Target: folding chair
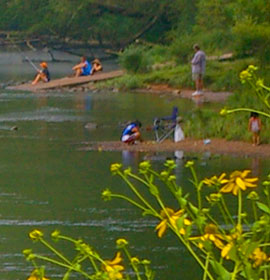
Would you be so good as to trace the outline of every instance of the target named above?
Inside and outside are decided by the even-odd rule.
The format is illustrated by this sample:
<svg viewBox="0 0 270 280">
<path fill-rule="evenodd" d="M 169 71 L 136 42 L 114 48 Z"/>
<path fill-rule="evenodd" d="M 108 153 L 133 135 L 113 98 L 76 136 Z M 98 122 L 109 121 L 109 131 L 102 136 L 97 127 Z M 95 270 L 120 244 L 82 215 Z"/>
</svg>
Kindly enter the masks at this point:
<svg viewBox="0 0 270 280">
<path fill-rule="evenodd" d="M 178 109 L 175 105 L 173 108 L 171 116 L 168 116 L 160 118 L 155 118 L 154 120 L 153 127 L 155 135 L 155 138 L 156 142 L 160 143 L 164 141 L 166 139 L 173 135 L 176 125 L 176 121 L 178 114 Z"/>
</svg>

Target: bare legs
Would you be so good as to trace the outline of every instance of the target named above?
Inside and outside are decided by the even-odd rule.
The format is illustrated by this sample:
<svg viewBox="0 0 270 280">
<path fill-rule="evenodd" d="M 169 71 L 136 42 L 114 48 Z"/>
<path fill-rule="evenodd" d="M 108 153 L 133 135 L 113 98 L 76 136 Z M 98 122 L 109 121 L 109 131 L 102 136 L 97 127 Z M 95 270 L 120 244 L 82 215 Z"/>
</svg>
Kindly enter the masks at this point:
<svg viewBox="0 0 270 280">
<path fill-rule="evenodd" d="M 259 133 L 253 132 L 252 141 L 253 139 L 253 143 L 254 147 L 255 145 L 259 145 L 260 143 L 260 137 Z"/>
<path fill-rule="evenodd" d="M 198 77 L 195 82 L 196 91 L 201 92 L 203 89 L 203 81 L 201 73 L 200 75 L 199 73 Z"/>
<path fill-rule="evenodd" d="M 38 74 L 37 74 L 33 82 L 32 81 L 32 85 L 35 85 L 41 80 L 45 82 L 48 82 L 47 78 L 44 74 L 40 73 Z"/>
</svg>

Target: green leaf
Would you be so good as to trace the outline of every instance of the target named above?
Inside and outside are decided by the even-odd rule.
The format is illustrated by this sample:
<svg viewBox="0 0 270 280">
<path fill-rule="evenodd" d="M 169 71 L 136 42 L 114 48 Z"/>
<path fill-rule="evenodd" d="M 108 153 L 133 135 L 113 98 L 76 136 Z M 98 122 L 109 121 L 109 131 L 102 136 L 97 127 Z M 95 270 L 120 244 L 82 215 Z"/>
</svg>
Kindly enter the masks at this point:
<svg viewBox="0 0 270 280">
<path fill-rule="evenodd" d="M 262 211 L 270 215 L 270 208 L 266 205 L 260 202 L 256 202 L 258 208 Z"/>
<path fill-rule="evenodd" d="M 152 183 L 149 187 L 150 193 L 154 196 L 158 196 L 159 194 L 158 188 L 154 185 Z"/>
<path fill-rule="evenodd" d="M 210 260 L 210 263 L 215 273 L 219 276 L 218 279 L 223 280 L 230 280 L 231 278 L 231 273 L 224 268 L 223 265 L 214 260 Z"/>
</svg>

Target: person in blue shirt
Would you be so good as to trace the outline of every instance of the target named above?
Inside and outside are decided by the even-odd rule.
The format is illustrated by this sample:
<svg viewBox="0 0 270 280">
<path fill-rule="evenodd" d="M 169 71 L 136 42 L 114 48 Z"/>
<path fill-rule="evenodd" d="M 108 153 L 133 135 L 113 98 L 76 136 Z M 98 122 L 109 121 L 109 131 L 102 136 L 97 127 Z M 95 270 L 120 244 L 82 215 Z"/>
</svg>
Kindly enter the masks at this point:
<svg viewBox="0 0 270 280">
<path fill-rule="evenodd" d="M 88 62 L 85 56 L 82 56 L 81 58 L 81 62 L 73 67 L 72 70 L 75 71 L 75 77 L 84 76 L 92 75 L 91 74 L 92 70 L 92 66 L 91 63 Z"/>
<path fill-rule="evenodd" d="M 129 144 L 135 144 L 135 141 L 142 141 L 141 136 L 140 130 L 139 130 L 142 125 L 140 121 L 136 120 L 137 121 L 131 122 L 126 126 L 122 132 L 121 139 L 122 142 Z"/>
</svg>

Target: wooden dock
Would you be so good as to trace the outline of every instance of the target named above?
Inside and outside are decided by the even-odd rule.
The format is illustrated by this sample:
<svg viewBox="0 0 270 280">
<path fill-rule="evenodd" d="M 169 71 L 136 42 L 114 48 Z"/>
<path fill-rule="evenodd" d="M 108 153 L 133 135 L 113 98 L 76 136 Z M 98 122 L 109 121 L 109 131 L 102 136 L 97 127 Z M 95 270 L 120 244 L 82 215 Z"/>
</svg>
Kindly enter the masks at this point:
<svg viewBox="0 0 270 280">
<path fill-rule="evenodd" d="M 105 72 L 95 73 L 95 74 L 91 76 L 71 77 L 67 77 L 59 79 L 51 80 L 50 82 L 46 83 L 41 82 L 36 85 L 32 85 L 28 83 L 15 86 L 11 86 L 7 88 L 13 90 L 25 91 L 29 91 L 34 92 L 48 90 L 52 89 L 66 87 L 70 87 L 85 84 L 91 82 L 95 82 L 99 81 L 106 80 L 122 76 L 125 72 L 122 70 L 115 70 L 117 71 Z"/>
</svg>

